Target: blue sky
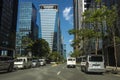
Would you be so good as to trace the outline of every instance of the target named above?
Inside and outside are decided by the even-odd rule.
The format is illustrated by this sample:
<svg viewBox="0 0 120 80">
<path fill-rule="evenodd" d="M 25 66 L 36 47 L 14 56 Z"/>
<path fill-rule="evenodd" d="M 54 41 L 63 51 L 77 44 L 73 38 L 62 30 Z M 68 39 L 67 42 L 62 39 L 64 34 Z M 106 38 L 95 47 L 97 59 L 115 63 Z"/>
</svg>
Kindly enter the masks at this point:
<svg viewBox="0 0 120 80">
<path fill-rule="evenodd" d="M 73 51 L 73 48 L 70 46 L 71 42 L 72 38 L 73 40 L 73 36 L 71 35 L 69 35 L 68 31 L 71 29 L 73 29 L 73 0 L 20 0 L 23 1 L 32 1 L 36 7 L 37 9 L 38 14 L 37 17 L 37 23 L 39 26 L 39 8 L 40 4 L 58 4 L 59 10 L 60 21 L 60 25 L 63 37 L 64 37 L 64 42 L 66 45 L 66 49 L 68 54 L 70 51 Z"/>
</svg>

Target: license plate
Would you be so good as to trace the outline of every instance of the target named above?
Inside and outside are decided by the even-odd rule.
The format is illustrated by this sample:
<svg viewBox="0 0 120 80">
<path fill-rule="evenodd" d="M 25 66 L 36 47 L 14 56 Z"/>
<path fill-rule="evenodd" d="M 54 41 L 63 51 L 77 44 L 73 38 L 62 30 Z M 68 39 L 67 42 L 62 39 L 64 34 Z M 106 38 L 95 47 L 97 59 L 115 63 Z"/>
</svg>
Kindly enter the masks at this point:
<svg viewBox="0 0 120 80">
<path fill-rule="evenodd" d="M 100 68 L 100 66 L 93 66 L 93 68 Z"/>
</svg>

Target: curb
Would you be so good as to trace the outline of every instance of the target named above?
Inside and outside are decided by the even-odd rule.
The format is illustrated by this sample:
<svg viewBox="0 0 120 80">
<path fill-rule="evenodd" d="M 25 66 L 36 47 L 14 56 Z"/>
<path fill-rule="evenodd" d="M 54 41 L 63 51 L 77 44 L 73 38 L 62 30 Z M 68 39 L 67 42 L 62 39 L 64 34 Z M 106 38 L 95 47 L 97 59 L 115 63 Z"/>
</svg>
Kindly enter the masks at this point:
<svg viewBox="0 0 120 80">
<path fill-rule="evenodd" d="M 106 68 L 106 72 L 104 73 L 107 73 L 118 74 L 120 75 L 120 69 L 117 69 L 117 72 L 114 67 L 108 67 L 110 68 Z"/>
</svg>

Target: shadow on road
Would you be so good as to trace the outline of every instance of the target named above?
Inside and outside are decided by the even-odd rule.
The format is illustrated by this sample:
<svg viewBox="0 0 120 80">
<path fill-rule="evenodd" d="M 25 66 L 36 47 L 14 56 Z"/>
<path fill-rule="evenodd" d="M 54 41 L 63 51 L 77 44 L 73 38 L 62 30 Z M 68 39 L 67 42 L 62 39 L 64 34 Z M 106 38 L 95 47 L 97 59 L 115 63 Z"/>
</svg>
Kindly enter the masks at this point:
<svg viewBox="0 0 120 80">
<path fill-rule="evenodd" d="M 14 70 L 10 72 L 9 72 L 5 70 L 1 71 L 0 70 L 0 74 L 6 74 L 16 72 L 18 70 Z"/>
<path fill-rule="evenodd" d="M 0 71 L 0 74 L 10 73 L 5 71 Z"/>
<path fill-rule="evenodd" d="M 104 73 L 100 73 L 92 72 L 87 73 L 89 72 L 85 73 L 85 74 L 92 75 L 104 75 Z"/>
</svg>

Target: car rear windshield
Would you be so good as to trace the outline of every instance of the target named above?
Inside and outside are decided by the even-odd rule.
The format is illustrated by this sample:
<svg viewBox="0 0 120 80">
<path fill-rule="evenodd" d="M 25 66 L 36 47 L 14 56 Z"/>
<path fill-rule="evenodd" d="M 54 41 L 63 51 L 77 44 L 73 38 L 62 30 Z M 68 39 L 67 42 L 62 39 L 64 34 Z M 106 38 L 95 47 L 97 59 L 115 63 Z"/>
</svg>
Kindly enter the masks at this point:
<svg viewBox="0 0 120 80">
<path fill-rule="evenodd" d="M 89 59 L 89 61 L 100 62 L 104 61 L 103 60 L 103 57 L 101 56 L 90 56 Z"/>
<path fill-rule="evenodd" d="M 23 59 L 17 59 L 14 61 L 19 62 L 23 61 Z"/>
<path fill-rule="evenodd" d="M 32 62 L 37 62 L 39 60 L 32 60 Z"/>
<path fill-rule="evenodd" d="M 75 59 L 68 59 L 68 61 L 75 61 Z"/>
<path fill-rule="evenodd" d="M 41 59 L 42 60 L 38 60 L 41 62 L 45 61 Z"/>
</svg>

